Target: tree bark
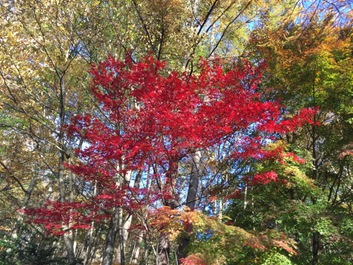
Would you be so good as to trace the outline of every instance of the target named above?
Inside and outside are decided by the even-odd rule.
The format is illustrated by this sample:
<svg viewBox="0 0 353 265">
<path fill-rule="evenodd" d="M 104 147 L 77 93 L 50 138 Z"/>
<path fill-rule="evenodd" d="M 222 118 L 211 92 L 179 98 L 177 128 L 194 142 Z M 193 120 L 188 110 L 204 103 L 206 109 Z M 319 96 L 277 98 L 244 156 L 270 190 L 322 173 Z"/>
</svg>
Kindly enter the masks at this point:
<svg viewBox="0 0 353 265">
<path fill-rule="evenodd" d="M 113 264 L 114 250 L 115 243 L 118 226 L 119 213 L 118 209 L 116 209 L 110 220 L 109 226 L 106 238 L 105 245 L 103 251 L 103 256 L 102 265 L 111 265 Z"/>
<path fill-rule="evenodd" d="M 65 233 L 63 237 L 66 248 L 68 261 L 69 264 L 72 265 L 76 264 L 76 260 L 74 250 L 74 243 L 72 231 L 70 231 L 70 229 L 71 221 L 70 220 L 68 224 L 64 224 L 62 225 L 67 226 L 68 232 L 69 233 Z M 65 193 L 66 193 L 65 186 L 65 184 L 64 165 L 63 165 L 65 157 L 65 153 L 62 149 L 60 152 L 59 164 L 58 169 L 59 167 L 58 174 L 59 178 L 60 194 L 60 201 L 62 202 L 66 202 L 66 198 Z M 71 190 L 72 186 L 68 188 Z M 69 187 L 71 183 L 69 183 Z"/>
<path fill-rule="evenodd" d="M 67 202 L 66 193 L 67 189 L 65 181 L 66 180 L 64 164 L 66 157 L 66 152 L 64 136 L 64 130 L 66 114 L 65 107 L 66 102 L 65 101 L 66 92 L 65 85 L 65 72 L 61 74 L 57 69 L 57 73 L 59 80 L 59 103 L 60 101 L 59 110 L 59 119 L 60 121 L 58 129 L 59 130 L 58 137 L 59 155 L 58 172 L 60 199 L 61 202 Z M 68 226 L 69 232 L 64 234 L 64 241 L 66 248 L 67 252 L 68 264 L 72 265 L 76 264 L 76 260 L 74 250 L 74 242 L 72 233 L 70 230 L 70 220 L 68 224 L 62 224 Z M 72 187 L 72 183 L 70 180 L 69 187 L 70 198 L 71 197 Z"/>
<path fill-rule="evenodd" d="M 186 206 L 190 208 L 190 210 L 194 210 L 196 205 L 197 200 L 197 196 L 199 184 L 199 176 L 200 178 L 199 168 L 201 153 L 200 151 L 196 151 L 193 157 L 192 171 L 191 172 L 190 179 L 187 196 L 186 205 Z M 178 259 L 183 258 L 185 258 L 187 254 L 187 252 L 186 252 L 190 242 L 190 236 L 186 233 L 182 235 L 180 239 L 180 243 L 177 251 Z"/>
<path fill-rule="evenodd" d="M 118 247 L 116 251 L 116 255 L 115 262 L 120 264 L 121 265 L 125 265 L 125 247 L 128 236 L 129 235 L 128 230 L 130 228 L 132 219 L 131 216 L 128 216 L 127 221 L 126 219 L 124 223 L 123 211 L 120 207 L 118 210 L 118 215 L 119 215 L 117 231 L 118 233 L 118 241 L 119 239 Z"/>
<path fill-rule="evenodd" d="M 190 180 L 188 190 L 186 205 L 187 206 L 192 210 L 194 211 L 197 198 L 197 195 L 199 183 L 199 168 L 201 153 L 200 151 L 197 151 L 194 155 L 193 159 L 192 170 L 190 177 Z"/>
<path fill-rule="evenodd" d="M 177 193 L 175 191 L 175 186 L 176 180 L 178 176 L 178 163 L 176 159 L 170 161 L 168 172 L 167 170 L 166 175 L 165 185 L 162 187 L 160 187 L 163 193 L 169 194 L 168 198 L 163 198 L 163 202 L 164 206 L 169 206 L 172 210 L 180 206 Z M 168 234 L 162 233 L 159 237 L 157 250 L 156 265 L 169 265 L 170 240 Z"/>
<path fill-rule="evenodd" d="M 144 232 L 142 231 L 140 231 L 138 239 L 134 246 L 131 257 L 131 262 L 129 263 L 134 264 L 138 264 L 138 260 L 140 252 L 142 240 L 143 240 Z"/>
<path fill-rule="evenodd" d="M 100 231 L 100 227 L 102 226 L 97 227 L 94 221 L 91 222 L 91 227 L 89 231 L 86 235 L 84 251 L 84 265 L 88 265 L 92 263 L 92 259 L 94 258 L 96 252 L 97 246 L 97 241 L 95 238 Z M 95 180 L 94 188 L 94 192 L 93 193 L 95 197 L 97 194 L 97 183 Z"/>
<path fill-rule="evenodd" d="M 169 265 L 169 259 L 170 245 L 169 236 L 166 234 L 162 234 L 159 238 L 157 254 L 157 265 Z"/>
<path fill-rule="evenodd" d="M 320 246 L 320 236 L 321 236 L 319 232 L 314 232 L 312 238 L 312 265 L 317 265 L 318 263 L 319 254 Z"/>
</svg>

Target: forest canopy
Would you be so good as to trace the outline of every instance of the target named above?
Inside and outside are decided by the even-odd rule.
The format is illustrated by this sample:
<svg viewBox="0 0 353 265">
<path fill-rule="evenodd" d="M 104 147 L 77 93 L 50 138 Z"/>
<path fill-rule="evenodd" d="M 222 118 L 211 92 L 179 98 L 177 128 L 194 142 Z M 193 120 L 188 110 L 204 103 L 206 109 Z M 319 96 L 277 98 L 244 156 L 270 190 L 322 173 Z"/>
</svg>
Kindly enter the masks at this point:
<svg viewBox="0 0 353 265">
<path fill-rule="evenodd" d="M 248 264 L 351 264 L 353 260 L 352 178 L 351 167 L 353 160 L 353 65 L 352 4 L 347 1 L 218 0 L 208 1 L 189 0 L 73 1 L 19 0 L 1 2 L 0 71 L 0 199 L 2 206 L 0 217 L 0 264 Z"/>
</svg>

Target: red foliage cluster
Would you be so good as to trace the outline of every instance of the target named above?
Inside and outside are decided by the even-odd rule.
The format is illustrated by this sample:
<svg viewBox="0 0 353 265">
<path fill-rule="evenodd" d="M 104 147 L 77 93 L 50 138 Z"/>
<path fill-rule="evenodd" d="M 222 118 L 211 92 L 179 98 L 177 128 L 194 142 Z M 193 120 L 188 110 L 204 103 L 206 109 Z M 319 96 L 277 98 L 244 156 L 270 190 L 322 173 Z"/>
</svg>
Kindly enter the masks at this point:
<svg viewBox="0 0 353 265">
<path fill-rule="evenodd" d="M 260 184 L 263 185 L 268 184 L 272 182 L 276 182 L 278 179 L 278 175 L 273 171 L 269 171 L 271 172 L 266 172 L 259 174 L 254 175 L 251 181 L 251 184 L 256 185 Z"/>
<path fill-rule="evenodd" d="M 181 265 L 204 265 L 208 264 L 199 256 L 201 255 L 197 255 L 193 254 L 185 258 L 183 258 L 179 260 Z"/>
<path fill-rule="evenodd" d="M 40 208 L 33 209 L 33 208 L 24 209 L 19 212 L 32 216 L 31 222 L 35 224 L 43 224 L 45 229 L 50 233 L 54 235 L 62 235 L 66 232 L 69 232 L 70 229 L 82 229 L 90 227 L 91 217 L 94 216 L 98 220 L 105 218 L 104 214 L 98 214 L 96 208 L 90 204 L 62 202 L 48 201 Z"/>
</svg>

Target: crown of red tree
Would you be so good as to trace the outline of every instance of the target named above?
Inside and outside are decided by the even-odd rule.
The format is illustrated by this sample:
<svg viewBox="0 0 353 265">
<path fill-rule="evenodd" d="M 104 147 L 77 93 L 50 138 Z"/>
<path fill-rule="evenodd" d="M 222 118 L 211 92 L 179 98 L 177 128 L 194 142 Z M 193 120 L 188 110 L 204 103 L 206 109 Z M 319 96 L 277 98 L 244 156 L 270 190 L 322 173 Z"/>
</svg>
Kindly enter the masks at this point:
<svg viewBox="0 0 353 265">
<path fill-rule="evenodd" d="M 298 115 L 289 119 L 284 119 L 283 114 L 284 107 L 277 102 L 263 100 L 262 94 L 258 92 L 263 64 L 256 67 L 245 61 L 226 71 L 219 61 L 202 62 L 199 73 L 191 74 L 187 72 L 169 72 L 165 69 L 166 64 L 148 56 L 138 63 L 133 63 L 129 56 L 123 61 L 111 57 L 91 69 L 92 81 L 91 90 L 101 109 L 100 115 L 86 114 L 76 116 L 67 130 L 71 136 L 83 138 L 86 143 L 85 148 L 76 152 L 81 159 L 81 163 L 67 167 L 88 183 L 98 183 L 98 194 L 86 203 L 72 204 L 70 208 L 75 209 L 75 216 L 80 216 L 75 227 L 80 228 L 89 223 L 90 219 L 104 216 L 99 209 L 104 210 L 114 207 L 123 207 L 127 210 L 134 209 L 160 199 L 170 199 L 176 195 L 173 186 L 178 174 L 178 162 L 198 150 L 231 143 L 232 147 L 228 155 L 229 159 L 265 159 L 279 154 L 277 149 L 274 153 L 263 148 L 266 143 L 275 140 L 276 135 L 290 132 L 307 122 L 311 122 L 314 111 L 306 109 L 301 111 Z M 123 182 L 130 171 L 145 171 L 147 175 L 158 179 L 166 185 L 162 187 L 153 187 L 149 190 L 134 188 Z M 54 214 L 65 208 L 65 214 L 74 212 L 66 210 L 70 203 L 54 203 L 51 208 L 52 215 L 47 213 L 45 220 L 36 218 L 37 223 L 51 224 L 56 231 L 59 223 L 73 218 L 66 218 L 64 214 Z M 262 180 L 265 184 L 275 180 L 275 174 L 262 174 L 271 178 Z M 38 209 L 27 209 L 27 213 L 35 216 Z M 90 211 L 89 215 L 81 215 L 81 211 Z M 153 174 L 149 171 L 151 167 L 155 168 Z M 262 179 L 257 175 L 256 182 Z"/>
</svg>

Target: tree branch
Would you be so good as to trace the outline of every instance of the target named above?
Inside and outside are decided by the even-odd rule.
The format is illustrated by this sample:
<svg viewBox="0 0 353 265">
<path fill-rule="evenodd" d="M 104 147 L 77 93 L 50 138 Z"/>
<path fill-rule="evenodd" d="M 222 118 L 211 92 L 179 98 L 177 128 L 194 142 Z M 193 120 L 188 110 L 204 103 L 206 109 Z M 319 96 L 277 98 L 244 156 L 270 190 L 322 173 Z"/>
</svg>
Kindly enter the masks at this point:
<svg viewBox="0 0 353 265">
<path fill-rule="evenodd" d="M 231 22 L 229 22 L 223 31 L 215 46 L 213 48 L 209 54 L 207 58 L 210 58 L 215 51 L 218 47 L 222 41 L 228 29 L 231 25 L 232 24 L 236 21 L 243 12 L 249 7 L 253 0 L 250 0 L 245 6 L 244 8 L 240 10 L 240 11 Z"/>
<path fill-rule="evenodd" d="M 6 171 L 13 180 L 15 180 L 15 181 L 20 187 L 22 191 L 26 194 L 28 194 L 28 191 L 24 188 L 19 179 L 15 177 L 6 165 L 1 161 L 0 160 L 0 164 Z"/>
</svg>

